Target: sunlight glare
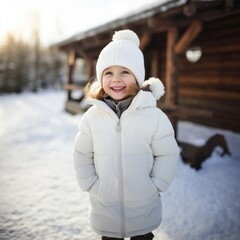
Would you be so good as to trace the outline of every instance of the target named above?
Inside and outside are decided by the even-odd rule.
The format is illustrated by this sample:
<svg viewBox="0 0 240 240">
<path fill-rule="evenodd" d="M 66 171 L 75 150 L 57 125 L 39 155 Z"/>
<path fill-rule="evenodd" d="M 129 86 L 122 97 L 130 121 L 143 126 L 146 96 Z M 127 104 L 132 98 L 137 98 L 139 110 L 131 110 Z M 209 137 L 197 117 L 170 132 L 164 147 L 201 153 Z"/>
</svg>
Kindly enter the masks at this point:
<svg viewBox="0 0 240 240">
<path fill-rule="evenodd" d="M 33 18 L 33 12 L 37 10 L 31 0 L 24 0 L 20 1 L 8 0 L 10 1 L 5 0 L 0 3 L 0 38 L 3 38 L 9 33 L 13 34 L 16 38 L 24 39 L 28 39 L 31 33 L 31 26 Z"/>
<path fill-rule="evenodd" d="M 134 10 L 145 4 L 148 4 L 157 0 L 128 0 L 117 1 L 105 0 L 101 1 L 97 0 L 49 0 L 0 0 L 0 41 L 5 40 L 8 33 L 11 33 L 15 38 L 30 42 L 34 41 L 33 36 L 34 31 L 37 29 L 41 40 L 41 44 L 47 46 L 51 43 L 56 42 L 82 31 L 85 31 L 94 27 L 105 23 L 114 19 L 119 16 L 124 14 L 129 11 Z M 157 1 L 167 1 L 165 0 L 159 0 Z"/>
</svg>

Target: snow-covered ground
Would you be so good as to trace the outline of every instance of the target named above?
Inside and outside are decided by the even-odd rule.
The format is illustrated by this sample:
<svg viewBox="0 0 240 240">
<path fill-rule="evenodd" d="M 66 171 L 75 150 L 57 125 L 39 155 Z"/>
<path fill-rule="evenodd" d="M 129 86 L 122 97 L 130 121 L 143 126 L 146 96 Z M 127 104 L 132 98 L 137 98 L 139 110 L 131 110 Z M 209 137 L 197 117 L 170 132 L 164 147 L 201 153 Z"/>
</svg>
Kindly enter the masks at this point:
<svg viewBox="0 0 240 240">
<path fill-rule="evenodd" d="M 89 229 L 87 218 L 88 195 L 79 191 L 73 169 L 71 155 L 73 142 L 81 115 L 73 116 L 65 113 L 63 108 L 66 95 L 60 91 L 47 91 L 36 94 L 29 93 L 6 95 L 0 96 L 0 239 L 35 240 L 92 240 L 101 239 Z M 156 240 L 238 240 L 240 235 L 240 134 L 201 126 L 180 121 L 178 139 L 199 145 L 203 144 L 207 138 L 218 132 L 225 134 L 232 156 L 219 157 L 221 149 L 217 148 L 209 159 L 203 165 L 203 169 L 198 172 L 186 165 L 179 158 L 179 168 L 174 182 L 168 191 L 162 194 L 163 208 L 163 218 L 162 225 L 154 232 Z"/>
</svg>

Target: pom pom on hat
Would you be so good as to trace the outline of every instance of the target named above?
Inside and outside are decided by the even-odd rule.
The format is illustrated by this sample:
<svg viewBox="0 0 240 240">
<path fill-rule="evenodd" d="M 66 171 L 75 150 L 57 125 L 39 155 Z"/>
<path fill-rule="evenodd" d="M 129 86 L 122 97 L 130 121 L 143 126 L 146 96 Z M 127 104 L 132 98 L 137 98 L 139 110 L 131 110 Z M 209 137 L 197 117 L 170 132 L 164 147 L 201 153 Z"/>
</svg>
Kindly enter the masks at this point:
<svg viewBox="0 0 240 240">
<path fill-rule="evenodd" d="M 113 41 L 125 40 L 129 40 L 133 42 L 139 47 L 140 45 L 140 41 L 138 37 L 135 32 L 132 31 L 127 29 L 127 30 L 116 31 L 112 38 Z"/>
<path fill-rule="evenodd" d="M 112 38 L 112 40 L 109 44 L 105 46 L 99 55 L 96 66 L 97 79 L 101 85 L 102 83 L 102 74 L 105 69 L 112 66 L 121 66 L 129 69 L 135 76 L 138 83 L 139 87 L 141 87 L 143 83 L 145 78 L 145 74 L 144 59 L 143 54 L 139 47 L 140 41 L 136 33 L 132 31 L 127 29 L 128 30 L 124 30 L 116 31 Z"/>
<path fill-rule="evenodd" d="M 165 89 L 163 84 L 160 79 L 153 77 L 150 78 L 143 83 L 143 87 L 149 85 L 149 88 L 155 98 L 158 100 L 165 94 Z"/>
</svg>

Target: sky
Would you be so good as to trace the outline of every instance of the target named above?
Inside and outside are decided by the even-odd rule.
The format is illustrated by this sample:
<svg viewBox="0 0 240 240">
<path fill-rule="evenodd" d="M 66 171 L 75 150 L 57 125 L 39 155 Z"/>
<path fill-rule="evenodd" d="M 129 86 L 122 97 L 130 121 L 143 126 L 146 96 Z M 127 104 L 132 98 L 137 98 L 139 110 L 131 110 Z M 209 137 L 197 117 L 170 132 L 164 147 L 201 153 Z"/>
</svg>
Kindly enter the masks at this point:
<svg viewBox="0 0 240 240">
<path fill-rule="evenodd" d="M 163 2 L 167 0 L 120 0 L 116 1 L 110 0 L 19 0 L 0 0 L 0 40 L 4 38 L 9 31 L 17 37 L 26 40 L 31 39 L 33 30 L 38 26 L 39 32 L 42 45 L 49 45 L 63 40 L 75 34 L 92 28 L 93 27 L 103 24 L 127 13 L 135 10 L 151 3 L 159 1 Z"/>
</svg>

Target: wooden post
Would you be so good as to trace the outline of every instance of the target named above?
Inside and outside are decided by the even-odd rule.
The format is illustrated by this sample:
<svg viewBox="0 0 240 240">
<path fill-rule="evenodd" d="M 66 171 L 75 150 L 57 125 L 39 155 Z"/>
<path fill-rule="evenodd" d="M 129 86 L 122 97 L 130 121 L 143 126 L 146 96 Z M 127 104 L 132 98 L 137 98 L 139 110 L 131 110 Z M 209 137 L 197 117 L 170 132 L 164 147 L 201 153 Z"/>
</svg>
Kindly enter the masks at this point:
<svg viewBox="0 0 240 240">
<path fill-rule="evenodd" d="M 78 52 L 83 58 L 87 65 L 88 76 L 88 80 L 89 79 L 94 76 L 95 72 L 94 65 L 94 61 L 93 57 L 85 53 L 83 49 L 79 47 L 78 48 Z"/>
<path fill-rule="evenodd" d="M 88 71 L 88 76 L 90 80 L 95 74 L 95 72 L 94 59 L 91 57 L 87 57 L 89 58 L 85 59 L 87 63 Z"/>
<path fill-rule="evenodd" d="M 140 42 L 140 49 L 143 51 L 147 45 L 148 45 L 151 40 L 151 35 L 147 33 L 146 33 L 141 37 Z"/>
<path fill-rule="evenodd" d="M 174 106 L 177 102 L 177 74 L 176 57 L 174 48 L 177 40 L 177 37 L 178 33 L 176 28 L 172 28 L 168 31 L 167 40 L 166 63 L 166 81 L 165 85 L 166 90 L 165 99 L 165 104 L 169 106 Z"/>
<path fill-rule="evenodd" d="M 67 80 L 68 84 L 73 84 L 73 71 L 75 66 L 76 56 L 75 51 L 72 49 L 68 54 L 68 58 L 67 62 L 68 66 L 68 78 Z M 67 99 L 70 100 L 71 100 L 71 92 L 73 91 L 69 90 L 68 91 L 68 95 Z"/>
<path fill-rule="evenodd" d="M 154 77 L 158 76 L 158 66 L 159 62 L 158 59 L 159 61 L 158 54 L 159 54 L 158 51 L 153 51 L 152 54 L 151 69 L 151 76 L 156 76 Z"/>
<path fill-rule="evenodd" d="M 175 45 L 177 41 L 178 33 L 177 29 L 175 27 L 171 27 L 173 28 L 170 28 L 167 34 L 167 39 L 166 60 L 166 77 L 165 88 L 166 92 L 165 97 L 165 103 L 166 107 L 170 110 L 170 113 L 176 107 L 177 101 L 177 61 L 175 51 Z M 170 119 L 174 128 L 176 135 L 177 129 L 177 118 L 175 117 L 171 117 Z"/>
</svg>

